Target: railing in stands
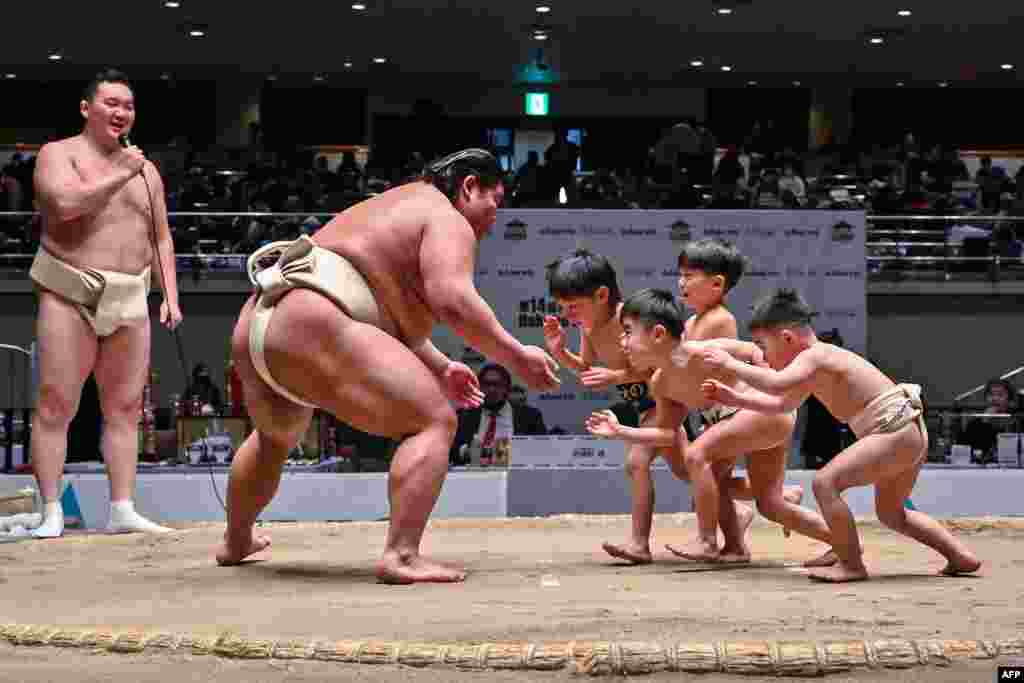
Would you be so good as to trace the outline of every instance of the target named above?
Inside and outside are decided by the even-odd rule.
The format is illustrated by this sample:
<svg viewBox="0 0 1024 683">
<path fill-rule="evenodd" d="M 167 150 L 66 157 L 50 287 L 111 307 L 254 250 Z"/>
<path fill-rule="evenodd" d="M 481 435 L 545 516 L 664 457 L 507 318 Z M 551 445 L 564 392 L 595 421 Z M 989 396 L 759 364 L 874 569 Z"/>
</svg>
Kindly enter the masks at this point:
<svg viewBox="0 0 1024 683">
<path fill-rule="evenodd" d="M 866 264 L 869 280 L 879 282 L 910 281 L 1024 281 L 1024 216 L 942 215 L 867 215 Z M 301 232 L 313 232 L 333 217 L 332 213 L 263 213 L 173 212 L 168 217 L 176 238 L 178 270 L 185 272 L 200 271 L 242 274 L 247 254 L 264 242 L 295 237 Z M 31 212 L 0 212 L 0 271 L 23 271 L 29 269 L 36 247 L 36 214 Z"/>
</svg>

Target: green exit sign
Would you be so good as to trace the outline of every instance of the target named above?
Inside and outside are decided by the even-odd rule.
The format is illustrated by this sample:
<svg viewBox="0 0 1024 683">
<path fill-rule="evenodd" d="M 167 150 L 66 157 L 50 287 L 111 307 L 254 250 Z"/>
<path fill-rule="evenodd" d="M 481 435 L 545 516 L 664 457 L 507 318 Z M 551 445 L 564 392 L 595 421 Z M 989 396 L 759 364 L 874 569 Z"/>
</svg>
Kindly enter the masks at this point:
<svg viewBox="0 0 1024 683">
<path fill-rule="evenodd" d="M 525 96 L 525 109 L 526 115 L 533 116 L 546 116 L 549 112 L 549 93 L 529 92 Z"/>
</svg>

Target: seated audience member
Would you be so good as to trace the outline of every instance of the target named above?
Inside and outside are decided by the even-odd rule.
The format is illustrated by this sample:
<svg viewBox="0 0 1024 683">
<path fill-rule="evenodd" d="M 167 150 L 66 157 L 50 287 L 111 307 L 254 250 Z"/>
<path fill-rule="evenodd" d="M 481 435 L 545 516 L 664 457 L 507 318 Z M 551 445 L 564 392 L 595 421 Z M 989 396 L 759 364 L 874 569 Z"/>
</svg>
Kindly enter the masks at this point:
<svg viewBox="0 0 1024 683">
<path fill-rule="evenodd" d="M 994 460 L 998 434 L 1016 430 L 1016 419 L 1012 417 L 981 417 L 970 420 L 958 441 L 971 446 L 972 450 L 980 450 L 982 454 L 979 462 L 988 462 Z M 1018 410 L 1018 397 L 1016 389 L 1012 383 L 1006 380 L 996 378 L 988 381 L 985 390 L 986 408 L 984 412 L 990 414 L 1012 414 Z"/>
<path fill-rule="evenodd" d="M 455 464 L 468 464 L 470 455 L 469 448 L 464 456 L 460 454 L 460 446 L 473 444 L 474 438 L 483 446 L 493 445 L 497 439 L 508 438 L 514 435 L 543 435 L 548 433 L 541 412 L 535 408 L 509 400 L 512 387 L 512 377 L 507 369 L 496 364 L 482 366 L 478 373 L 480 388 L 485 395 L 482 407 L 459 411 L 457 431 L 450 452 L 450 463 Z"/>
</svg>

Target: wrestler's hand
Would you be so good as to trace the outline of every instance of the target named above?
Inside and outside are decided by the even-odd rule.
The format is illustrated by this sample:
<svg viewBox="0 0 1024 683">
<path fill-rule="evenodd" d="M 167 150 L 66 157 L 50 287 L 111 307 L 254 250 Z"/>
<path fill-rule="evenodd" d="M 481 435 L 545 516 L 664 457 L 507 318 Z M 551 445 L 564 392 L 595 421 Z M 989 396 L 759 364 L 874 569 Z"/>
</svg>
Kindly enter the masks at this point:
<svg viewBox="0 0 1024 683">
<path fill-rule="evenodd" d="M 708 346 L 702 351 L 701 356 L 704 363 L 712 369 L 721 370 L 727 369 L 728 364 L 734 359 L 726 352 L 718 348 Z"/>
<path fill-rule="evenodd" d="M 556 373 L 559 369 L 559 365 L 547 352 L 536 346 L 525 346 L 523 355 L 517 373 L 532 389 L 544 391 L 556 389 L 561 382 Z"/>
<path fill-rule="evenodd" d="M 132 176 L 142 171 L 146 161 L 146 159 L 141 149 L 133 145 L 125 148 L 119 148 L 117 153 L 113 156 L 112 160 L 115 165 L 132 173 Z"/>
<path fill-rule="evenodd" d="M 442 384 L 445 395 L 460 408 L 475 408 L 482 404 L 484 395 L 479 386 L 478 378 L 471 368 L 460 362 L 453 361 L 448 364 L 442 375 Z"/>
<path fill-rule="evenodd" d="M 606 438 L 613 438 L 617 437 L 620 424 L 615 414 L 610 410 L 603 410 L 592 413 L 585 421 L 585 426 L 589 433 Z"/>
<path fill-rule="evenodd" d="M 549 315 L 544 317 L 543 328 L 543 332 L 545 344 L 549 352 L 557 355 L 564 349 L 565 341 L 565 335 L 559 319 L 554 316 Z"/>
<path fill-rule="evenodd" d="M 770 367 L 765 359 L 764 354 L 761 348 L 755 346 L 752 356 L 751 363 L 755 366 L 763 368 L 768 368 Z"/>
<path fill-rule="evenodd" d="M 602 367 L 591 367 L 580 374 L 580 381 L 586 388 L 602 388 L 621 383 L 620 381 L 621 377 L 617 371 Z"/>
<path fill-rule="evenodd" d="M 165 299 L 161 305 L 160 314 L 160 322 L 171 330 L 174 330 L 182 322 L 183 318 L 180 308 L 175 304 L 172 308 Z"/>
<path fill-rule="evenodd" d="M 737 405 L 737 394 L 733 389 L 718 381 L 713 379 L 707 379 L 701 385 L 701 391 L 705 398 L 710 401 L 728 406 L 733 406 Z"/>
</svg>

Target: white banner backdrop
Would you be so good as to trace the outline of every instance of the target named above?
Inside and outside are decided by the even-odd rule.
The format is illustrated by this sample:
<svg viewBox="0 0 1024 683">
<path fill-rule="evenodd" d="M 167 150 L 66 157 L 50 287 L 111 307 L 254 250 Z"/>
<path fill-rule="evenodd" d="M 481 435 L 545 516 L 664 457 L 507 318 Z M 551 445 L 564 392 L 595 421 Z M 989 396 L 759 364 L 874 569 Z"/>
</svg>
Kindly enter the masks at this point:
<svg viewBox="0 0 1024 683">
<path fill-rule="evenodd" d="M 836 329 L 847 347 L 863 355 L 866 350 L 865 216 L 863 212 L 810 211 L 722 211 L 578 210 L 501 210 L 492 234 L 481 240 L 476 270 L 476 285 L 505 327 L 524 343 L 543 346 L 541 327 L 544 314 L 559 312 L 547 289 L 544 266 L 563 254 L 581 246 L 608 257 L 617 271 L 624 297 L 638 289 L 655 286 L 678 293 L 678 258 L 683 242 L 691 239 L 714 238 L 733 242 L 750 262 L 746 273 L 726 301 L 739 322 L 741 338 L 749 338 L 748 324 L 752 302 L 781 285 L 798 288 L 819 314 L 814 324 L 819 333 Z M 570 434 L 582 432 L 585 415 L 621 400 L 616 389 L 590 391 L 578 384 L 573 373 L 562 370 L 562 385 L 557 392 L 529 395 L 529 403 L 542 411 L 548 428 L 560 427 Z M 443 352 L 476 368 L 485 360 L 448 330 L 438 326 L 433 341 Z M 577 349 L 579 333 L 570 331 L 571 344 Z"/>
</svg>

